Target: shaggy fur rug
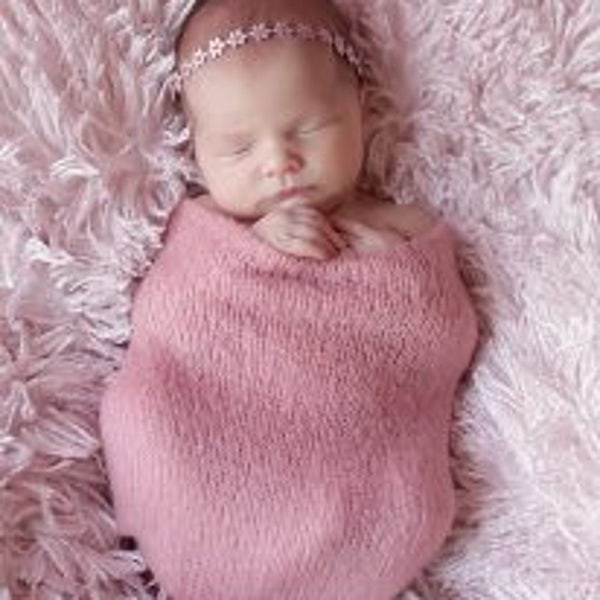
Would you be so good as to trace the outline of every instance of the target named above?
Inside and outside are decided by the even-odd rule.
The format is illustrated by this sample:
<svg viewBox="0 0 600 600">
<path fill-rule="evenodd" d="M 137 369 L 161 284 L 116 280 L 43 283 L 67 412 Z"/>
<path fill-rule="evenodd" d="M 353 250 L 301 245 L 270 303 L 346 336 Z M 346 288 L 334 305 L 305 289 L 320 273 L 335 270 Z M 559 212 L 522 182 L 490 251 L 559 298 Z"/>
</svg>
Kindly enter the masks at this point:
<svg viewBox="0 0 600 600">
<path fill-rule="evenodd" d="M 372 170 L 398 201 L 421 198 L 442 212 L 461 236 L 461 263 L 481 317 L 482 343 L 456 411 L 452 435 L 453 467 L 459 501 L 457 524 L 439 556 L 401 597 L 405 600 L 590 600 L 600 598 L 600 331 L 598 321 L 600 310 L 600 13 L 598 0 L 367 0 L 351 8 L 373 33 L 373 43 L 386 57 L 388 95 L 402 111 L 398 142 L 393 144 L 383 118 L 373 130 Z M 98 436 L 98 404 L 106 376 L 119 366 L 128 339 L 131 291 L 158 251 L 167 217 L 184 193 L 184 181 L 197 181 L 183 121 L 164 81 L 173 64 L 171 44 L 191 0 L 3 0 L 0 9 L 0 598 L 150 598 L 156 594 L 141 556 L 118 543 Z"/>
</svg>

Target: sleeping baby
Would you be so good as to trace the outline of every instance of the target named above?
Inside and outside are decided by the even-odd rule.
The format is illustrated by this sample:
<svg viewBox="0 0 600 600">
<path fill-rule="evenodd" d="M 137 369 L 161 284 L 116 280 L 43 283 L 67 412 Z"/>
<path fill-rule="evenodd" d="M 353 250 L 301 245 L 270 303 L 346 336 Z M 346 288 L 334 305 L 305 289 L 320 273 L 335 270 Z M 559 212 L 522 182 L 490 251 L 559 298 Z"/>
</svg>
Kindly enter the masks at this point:
<svg viewBox="0 0 600 600">
<path fill-rule="evenodd" d="M 477 338 L 476 315 L 456 265 L 454 232 L 443 219 L 417 204 L 401 205 L 365 192 L 364 77 L 368 64 L 350 42 L 350 28 L 341 10 L 325 0 L 210 0 L 198 3 L 184 23 L 176 48 L 178 69 L 174 79 L 192 135 L 196 159 L 209 193 L 182 200 L 170 217 L 162 248 L 134 296 L 131 339 L 122 366 L 110 381 L 101 404 L 101 432 L 119 532 L 134 537 L 160 585 L 176 600 L 393 600 L 435 556 L 452 527 L 455 505 L 449 462 L 449 431 L 454 397 L 473 356 Z"/>
</svg>

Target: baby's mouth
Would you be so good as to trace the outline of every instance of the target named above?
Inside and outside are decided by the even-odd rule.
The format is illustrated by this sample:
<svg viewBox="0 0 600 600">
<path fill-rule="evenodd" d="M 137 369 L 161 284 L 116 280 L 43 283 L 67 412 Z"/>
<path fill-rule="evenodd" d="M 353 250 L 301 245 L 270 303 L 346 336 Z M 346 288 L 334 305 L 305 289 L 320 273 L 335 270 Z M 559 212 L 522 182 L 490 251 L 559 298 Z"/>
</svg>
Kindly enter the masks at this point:
<svg viewBox="0 0 600 600">
<path fill-rule="evenodd" d="M 260 202 L 259 207 L 264 210 L 270 210 L 282 201 L 298 198 L 300 199 L 305 198 L 314 191 L 315 187 L 313 186 L 295 186 L 291 187 L 285 188 L 271 195 L 266 197 Z"/>
<path fill-rule="evenodd" d="M 306 186 L 302 187 L 293 187 L 282 190 L 275 195 L 276 199 L 281 201 L 289 199 L 298 196 L 304 196 L 311 192 L 313 188 L 312 186 Z"/>
<path fill-rule="evenodd" d="M 265 212 L 269 211 L 282 202 L 287 200 L 291 200 L 295 198 L 306 201 L 310 198 L 315 199 L 314 193 L 317 186 L 310 186 L 296 186 L 285 188 L 265 198 L 259 202 L 258 206 L 261 211 Z"/>
</svg>

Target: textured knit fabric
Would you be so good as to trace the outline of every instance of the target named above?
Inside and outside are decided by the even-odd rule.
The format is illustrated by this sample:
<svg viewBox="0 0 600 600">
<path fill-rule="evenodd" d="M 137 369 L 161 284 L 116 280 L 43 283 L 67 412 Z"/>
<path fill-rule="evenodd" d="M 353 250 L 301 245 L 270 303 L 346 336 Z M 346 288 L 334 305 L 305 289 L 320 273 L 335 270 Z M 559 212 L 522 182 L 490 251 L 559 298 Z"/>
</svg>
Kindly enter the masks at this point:
<svg viewBox="0 0 600 600">
<path fill-rule="evenodd" d="M 172 214 L 163 248 L 134 297 L 132 338 L 122 367 L 110 383 L 101 406 L 102 434 L 119 529 L 135 537 L 155 576 L 176 600 L 391 600 L 434 555 L 449 532 L 455 507 L 447 454 L 452 403 L 459 380 L 471 361 L 477 337 L 476 316 L 456 265 L 454 233 L 442 218 L 427 232 L 384 249 L 361 254 L 349 249 L 325 262 L 285 255 L 260 240 L 246 225 L 191 200 L 184 200 Z"/>
</svg>

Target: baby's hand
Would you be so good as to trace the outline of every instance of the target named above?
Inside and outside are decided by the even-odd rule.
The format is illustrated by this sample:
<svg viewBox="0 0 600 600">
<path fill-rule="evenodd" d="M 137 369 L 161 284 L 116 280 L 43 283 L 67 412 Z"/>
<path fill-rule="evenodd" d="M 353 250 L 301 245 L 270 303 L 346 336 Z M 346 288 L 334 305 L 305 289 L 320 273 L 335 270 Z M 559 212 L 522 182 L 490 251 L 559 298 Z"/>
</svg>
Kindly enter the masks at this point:
<svg viewBox="0 0 600 600">
<path fill-rule="evenodd" d="M 370 252 L 376 250 L 383 250 L 397 243 L 400 234 L 388 226 L 382 224 L 376 227 L 373 223 L 367 224 L 355 219 L 344 217 L 333 217 L 332 223 L 336 230 L 343 236 L 348 246 L 360 253 Z"/>
<path fill-rule="evenodd" d="M 333 258 L 346 244 L 342 236 L 333 229 L 325 215 L 307 204 L 304 198 L 295 197 L 281 203 L 255 223 L 252 228 L 259 237 L 280 251 L 297 256 L 322 260 Z"/>
</svg>

